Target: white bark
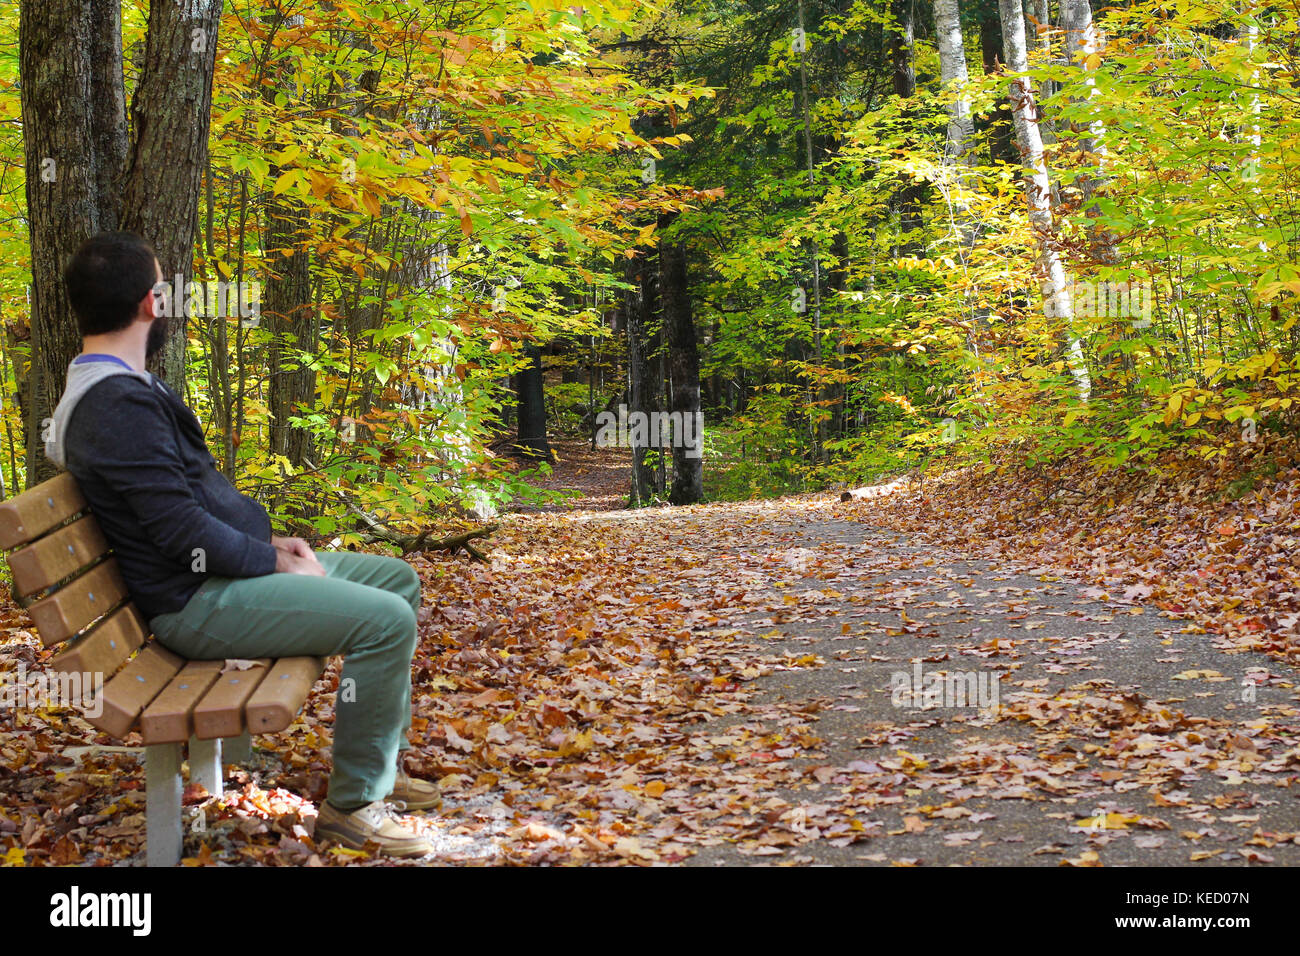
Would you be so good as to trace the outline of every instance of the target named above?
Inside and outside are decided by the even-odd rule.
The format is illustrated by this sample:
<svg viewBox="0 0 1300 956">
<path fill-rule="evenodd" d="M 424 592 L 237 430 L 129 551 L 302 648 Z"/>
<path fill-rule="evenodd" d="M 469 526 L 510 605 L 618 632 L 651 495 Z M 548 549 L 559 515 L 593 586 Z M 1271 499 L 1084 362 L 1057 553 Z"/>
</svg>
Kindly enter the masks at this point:
<svg viewBox="0 0 1300 956">
<path fill-rule="evenodd" d="M 955 98 L 949 106 L 949 120 L 944 156 L 945 165 L 970 164 L 974 127 L 969 98 L 961 90 L 969 80 L 961 27 L 958 0 L 934 0 L 933 8 L 940 61 L 941 82 L 945 88 L 956 87 Z"/>
<path fill-rule="evenodd" d="M 965 89 L 969 79 L 958 0 L 934 0 L 933 9 L 940 60 L 941 83 L 954 97 L 948 108 L 949 116 L 943 159 L 944 180 L 939 184 L 947 199 L 955 232 L 960 236 L 959 257 L 963 273 L 967 268 L 976 239 L 976 229 L 963 193 L 967 186 L 966 180 L 974 163 L 974 124 L 970 101 Z M 965 304 L 971 311 L 972 327 L 967 334 L 968 346 L 980 362 L 980 345 L 974 327 L 983 327 L 987 321 L 986 310 L 978 305 L 978 297 L 967 294 Z"/>
<path fill-rule="evenodd" d="M 1041 51 L 1042 62 L 1047 63 L 1052 61 L 1052 43 L 1053 39 L 1049 0 L 1034 0 L 1032 18 L 1037 21 L 1035 32 L 1035 40 Z M 1053 121 L 1047 120 L 1040 124 L 1042 134 L 1046 143 L 1054 143 L 1057 139 L 1057 131 Z M 1049 80 L 1044 82 L 1041 98 L 1045 99 L 1055 94 L 1058 85 Z"/>
<path fill-rule="evenodd" d="M 1043 276 L 1044 308 L 1046 316 L 1060 318 L 1065 322 L 1068 334 L 1067 360 L 1081 398 L 1086 402 L 1090 396 L 1091 384 L 1080 341 L 1071 328 L 1074 316 L 1070 287 L 1060 255 L 1052 243 L 1054 227 L 1050 184 L 1032 84 L 1025 75 L 1028 68 L 1025 22 L 1020 0 L 998 0 L 1007 66 L 1012 76 L 1009 93 L 1015 128 L 1021 153 L 1029 219 L 1038 237 L 1039 267 Z"/>
<path fill-rule="evenodd" d="M 1080 66 L 1086 71 L 1093 69 L 1088 63 L 1088 57 L 1100 51 L 1100 43 L 1094 26 L 1090 0 L 1061 0 L 1061 14 L 1065 37 L 1065 50 L 1067 61 Z M 1103 141 L 1104 127 L 1100 120 L 1095 120 L 1089 124 L 1090 136 L 1080 141 L 1082 148 L 1089 153 L 1096 152 L 1103 166 L 1106 153 Z M 1085 80 L 1090 100 L 1095 94 L 1095 82 L 1090 76 Z M 1084 191 L 1085 197 L 1090 195 L 1095 182 L 1088 178 Z"/>
<path fill-rule="evenodd" d="M 1247 171 L 1247 181 L 1252 181 L 1257 168 L 1259 152 L 1262 141 L 1259 120 L 1261 109 L 1260 99 L 1257 93 L 1251 93 L 1249 110 L 1253 119 L 1248 127 L 1248 140 L 1251 144 L 1251 153 L 1245 167 Z M 1249 55 L 1254 50 L 1259 32 L 1257 23 L 1252 19 L 1243 23 L 1239 29 L 1239 40 Z M 1260 79 L 1259 70 L 1253 70 L 1251 76 L 1251 87 L 1257 87 Z"/>
<path fill-rule="evenodd" d="M 1089 64 L 1089 57 L 1100 52 L 1102 44 L 1094 25 L 1090 0 L 1061 0 L 1061 14 L 1065 37 L 1065 53 L 1067 61 L 1083 69 L 1085 74 L 1095 69 L 1095 65 Z M 1087 203 L 1105 179 L 1103 172 L 1106 166 L 1107 152 L 1104 140 L 1104 124 L 1099 119 L 1088 123 L 1088 135 L 1081 138 L 1079 144 L 1086 158 L 1095 156 L 1099 175 L 1083 174 L 1075 178 L 1090 217 L 1095 217 L 1098 211 Z M 1102 262 L 1113 263 L 1119 258 L 1114 238 L 1102 229 L 1093 227 L 1092 235 L 1097 247 L 1096 255 Z M 1090 76 L 1085 79 L 1087 90 L 1086 100 L 1091 100 L 1096 95 L 1095 82 Z"/>
</svg>

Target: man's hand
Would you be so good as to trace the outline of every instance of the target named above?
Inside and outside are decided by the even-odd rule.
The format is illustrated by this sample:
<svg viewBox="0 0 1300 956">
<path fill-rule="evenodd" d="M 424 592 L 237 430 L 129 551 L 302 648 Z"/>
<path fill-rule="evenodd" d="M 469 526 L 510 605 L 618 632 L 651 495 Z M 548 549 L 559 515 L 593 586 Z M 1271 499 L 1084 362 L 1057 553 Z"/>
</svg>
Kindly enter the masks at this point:
<svg viewBox="0 0 1300 956">
<path fill-rule="evenodd" d="M 313 550 L 304 539 L 296 537 L 284 537 L 272 535 L 270 543 L 279 550 L 305 558 L 314 558 Z"/>
<path fill-rule="evenodd" d="M 283 573 L 302 574 L 320 576 L 326 576 L 327 572 L 308 547 L 306 557 L 292 551 L 277 547 L 276 573 Z"/>
</svg>

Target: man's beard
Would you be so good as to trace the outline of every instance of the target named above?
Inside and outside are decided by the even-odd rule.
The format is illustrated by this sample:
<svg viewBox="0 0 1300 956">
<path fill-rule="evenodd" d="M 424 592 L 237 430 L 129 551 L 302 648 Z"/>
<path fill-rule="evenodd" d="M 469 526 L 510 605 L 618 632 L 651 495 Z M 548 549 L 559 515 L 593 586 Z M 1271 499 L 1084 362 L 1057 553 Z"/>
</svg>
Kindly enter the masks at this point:
<svg viewBox="0 0 1300 956">
<path fill-rule="evenodd" d="M 164 315 L 157 317 L 151 325 L 148 334 L 146 342 L 146 359 L 150 360 L 162 349 L 166 341 L 168 329 L 168 317 Z"/>
</svg>

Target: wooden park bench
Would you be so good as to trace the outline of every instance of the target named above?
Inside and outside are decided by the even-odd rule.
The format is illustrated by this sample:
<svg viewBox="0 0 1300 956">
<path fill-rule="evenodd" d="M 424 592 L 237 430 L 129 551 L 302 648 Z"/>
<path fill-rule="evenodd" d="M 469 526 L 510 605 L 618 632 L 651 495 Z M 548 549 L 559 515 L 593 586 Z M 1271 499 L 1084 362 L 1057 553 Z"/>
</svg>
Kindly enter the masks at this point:
<svg viewBox="0 0 1300 956">
<path fill-rule="evenodd" d="M 101 716 L 84 716 L 96 728 L 120 740 L 135 730 L 143 738 L 146 775 L 146 837 L 148 866 L 173 866 L 181 859 L 183 839 L 182 800 L 182 746 L 188 743 L 189 779 L 214 794 L 223 791 L 223 742 L 226 761 L 233 764 L 249 758 L 251 734 L 279 732 L 291 725 L 324 667 L 323 658 L 303 657 L 259 660 L 257 666 L 223 673 L 224 661 L 188 661 L 151 638 L 147 623 L 131 601 L 113 556 L 73 477 L 66 472 L 0 504 L 0 550 L 14 549 L 8 556 L 16 600 L 25 606 L 46 648 L 69 642 L 51 661 L 52 673 L 103 675 Z"/>
</svg>

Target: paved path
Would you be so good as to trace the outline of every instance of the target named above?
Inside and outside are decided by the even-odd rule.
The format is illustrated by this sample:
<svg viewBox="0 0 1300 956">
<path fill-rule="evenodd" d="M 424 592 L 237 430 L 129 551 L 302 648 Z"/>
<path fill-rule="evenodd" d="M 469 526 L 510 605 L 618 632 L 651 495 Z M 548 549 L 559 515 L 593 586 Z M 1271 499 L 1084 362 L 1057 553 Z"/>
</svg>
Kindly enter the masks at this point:
<svg viewBox="0 0 1300 956">
<path fill-rule="evenodd" d="M 794 501 L 587 515 L 592 536 L 644 565 L 658 599 L 697 603 L 713 588 L 718 622 L 694 631 L 732 640 L 728 661 L 740 672 L 749 659 L 768 672 L 746 683 L 745 706 L 690 727 L 690 772 L 677 804 L 637 809 L 667 845 L 691 830 L 691 865 L 734 863 L 977 865 L 1239 865 L 1300 863 L 1300 729 L 1292 671 L 1254 654 L 1224 655 L 1204 636 L 1137 603 L 1101 603 L 1043 569 L 1030 573 L 909 547 L 907 540 L 851 519 L 834 501 Z M 955 676 L 987 705 L 983 710 L 958 697 Z M 951 697 L 925 700 L 938 674 Z M 760 778 L 750 773 L 756 759 L 765 763 Z"/>
<path fill-rule="evenodd" d="M 769 543 L 764 556 L 791 594 L 812 589 L 841 595 L 811 605 L 821 612 L 783 621 L 763 613 L 747 616 L 750 630 L 778 632 L 764 650 L 817 655 L 827 663 L 760 678 L 758 700 L 818 703 L 809 731 L 824 742 L 818 754 L 801 757 L 808 774 L 802 787 L 781 794 L 796 807 L 804 833 L 854 807 L 883 837 L 840 847 L 818 834 L 785 850 L 795 860 L 832 863 L 917 861 L 922 864 L 1170 864 L 1263 862 L 1300 864 L 1300 731 L 1293 671 L 1260 655 L 1218 653 L 1207 635 L 1182 633 L 1186 627 L 1136 603 L 1104 604 L 1081 596 L 1082 587 L 1046 574 L 1024 574 L 938 553 L 917 553 L 905 540 L 844 519 L 824 507 L 803 518 L 751 526 L 740 549 L 683 523 L 682 545 L 702 539 L 717 562 L 743 561 L 756 533 Z M 931 705 L 909 692 L 919 672 L 974 673 L 978 689 L 998 694 L 997 713 L 959 706 L 960 697 Z M 723 845 L 699 853 L 691 863 L 735 862 L 738 847 Z"/>
</svg>

